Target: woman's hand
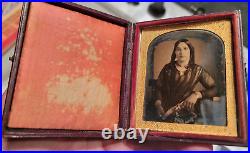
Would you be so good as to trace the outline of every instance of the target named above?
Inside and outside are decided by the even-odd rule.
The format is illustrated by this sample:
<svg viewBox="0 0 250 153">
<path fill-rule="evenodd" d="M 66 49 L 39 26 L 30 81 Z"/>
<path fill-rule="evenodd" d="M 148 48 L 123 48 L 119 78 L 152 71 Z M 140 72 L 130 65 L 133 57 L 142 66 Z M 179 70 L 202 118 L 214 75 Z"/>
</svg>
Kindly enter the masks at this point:
<svg viewBox="0 0 250 153">
<path fill-rule="evenodd" d="M 161 101 L 160 100 L 156 100 L 155 105 L 155 106 L 157 110 L 158 115 L 159 117 L 163 116 L 165 112 L 164 111 L 163 106 L 162 108 Z"/>
<path fill-rule="evenodd" d="M 192 93 L 189 97 L 185 99 L 185 104 L 184 102 L 185 107 L 191 111 L 194 111 L 194 107 L 198 99 L 202 98 L 202 96 L 200 92 L 196 92 Z"/>
</svg>

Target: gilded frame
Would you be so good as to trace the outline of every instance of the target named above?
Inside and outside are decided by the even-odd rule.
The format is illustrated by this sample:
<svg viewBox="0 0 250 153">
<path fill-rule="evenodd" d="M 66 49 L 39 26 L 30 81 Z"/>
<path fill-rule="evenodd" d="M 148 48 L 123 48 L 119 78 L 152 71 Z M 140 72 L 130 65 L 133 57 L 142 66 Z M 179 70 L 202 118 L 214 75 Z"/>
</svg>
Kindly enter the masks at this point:
<svg viewBox="0 0 250 153">
<path fill-rule="evenodd" d="M 245 88 L 242 61 L 241 49 L 242 49 L 240 24 L 240 13 L 236 11 L 237 12 L 232 12 L 199 16 L 185 17 L 147 22 L 138 23 L 136 26 L 134 50 L 132 75 L 132 90 L 131 121 L 131 126 L 138 128 L 149 128 L 152 136 L 162 136 L 165 138 L 184 139 L 194 141 L 197 139 L 202 140 L 198 142 L 206 142 L 222 144 L 230 144 L 247 145 L 247 130 L 245 104 Z M 147 54 L 148 48 L 153 39 L 165 33 L 178 30 L 182 30 L 184 29 L 200 29 L 210 31 L 221 37 L 224 43 L 225 49 L 226 81 L 226 94 L 227 126 L 202 125 L 169 123 L 150 121 L 143 120 L 145 91 L 145 81 L 147 70 Z"/>
</svg>

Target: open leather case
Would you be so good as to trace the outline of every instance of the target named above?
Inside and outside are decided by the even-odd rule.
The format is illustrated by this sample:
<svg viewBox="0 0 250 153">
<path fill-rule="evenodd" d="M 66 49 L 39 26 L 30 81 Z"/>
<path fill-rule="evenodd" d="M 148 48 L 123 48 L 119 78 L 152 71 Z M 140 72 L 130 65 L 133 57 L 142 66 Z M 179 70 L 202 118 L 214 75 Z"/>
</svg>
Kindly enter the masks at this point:
<svg viewBox="0 0 250 153">
<path fill-rule="evenodd" d="M 5 138 L 56 137 L 90 137 L 101 138 L 102 129 L 107 128 L 113 129 L 115 124 L 124 129 L 135 128 L 150 129 L 147 139 L 167 141 L 178 141 L 247 146 L 246 101 L 244 75 L 241 52 L 242 46 L 241 22 L 239 11 L 175 18 L 144 22 L 134 23 L 72 3 L 24 3 L 19 28 L 14 56 L 10 58 L 12 62 L 12 67 L 3 116 L 3 134 Z M 187 75 L 186 82 L 179 82 L 174 77 L 180 77 L 171 65 L 179 61 L 175 50 L 180 44 L 188 41 L 192 43 L 189 57 L 194 60 L 193 66 L 189 66 L 183 76 Z M 201 93 L 201 97 L 197 101 L 193 119 L 188 117 L 190 112 L 186 112 L 182 118 L 176 104 L 188 100 L 182 96 L 197 93 Z M 158 116 L 154 101 L 159 97 L 157 93 L 161 93 L 162 104 L 164 108 L 172 108 L 174 116 L 169 121 Z M 216 85 L 217 94 L 210 96 L 206 89 Z M 168 105 L 172 95 L 176 96 L 174 105 Z M 194 87 L 199 81 L 204 87 Z M 167 81 L 168 76 L 174 80 Z M 164 79 L 160 82 L 162 74 Z"/>
</svg>

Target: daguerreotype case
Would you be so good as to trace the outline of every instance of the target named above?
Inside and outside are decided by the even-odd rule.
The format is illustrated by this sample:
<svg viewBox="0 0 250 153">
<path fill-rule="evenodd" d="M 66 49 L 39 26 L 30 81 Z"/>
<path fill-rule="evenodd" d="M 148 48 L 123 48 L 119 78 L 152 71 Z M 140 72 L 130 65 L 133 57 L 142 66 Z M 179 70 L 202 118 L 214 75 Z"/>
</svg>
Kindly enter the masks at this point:
<svg viewBox="0 0 250 153">
<path fill-rule="evenodd" d="M 3 116 L 3 136 L 9 138 L 46 137 L 101 137 L 101 131 L 105 128 L 113 129 L 115 124 L 124 129 L 133 128 L 149 129 L 148 139 L 157 140 L 194 142 L 247 146 L 246 100 L 244 75 L 241 50 L 242 44 L 240 13 L 236 11 L 217 14 L 202 15 L 176 18 L 137 23 L 132 23 L 85 7 L 70 3 L 24 3 L 14 57 L 9 58 L 13 61 Z"/>
</svg>

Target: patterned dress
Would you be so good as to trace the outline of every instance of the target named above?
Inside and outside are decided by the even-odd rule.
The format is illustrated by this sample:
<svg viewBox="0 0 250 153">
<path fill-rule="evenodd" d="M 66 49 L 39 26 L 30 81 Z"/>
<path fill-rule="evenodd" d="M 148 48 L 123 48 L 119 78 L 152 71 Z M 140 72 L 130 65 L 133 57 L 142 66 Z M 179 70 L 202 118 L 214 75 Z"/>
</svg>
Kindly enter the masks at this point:
<svg viewBox="0 0 250 153">
<path fill-rule="evenodd" d="M 165 65 L 161 71 L 157 80 L 156 91 L 157 100 L 162 100 L 162 106 L 164 109 L 166 111 L 176 106 L 182 102 L 194 92 L 195 92 L 195 86 L 200 82 L 205 89 L 200 91 L 202 95 L 202 98 L 211 98 L 216 96 L 217 91 L 215 82 L 211 75 L 202 67 L 196 64 L 189 66 L 183 75 L 180 75 L 180 72 L 176 68 L 175 64 L 169 64 Z M 195 119 L 197 116 L 197 108 L 195 112 L 191 112 L 186 108 L 184 108 L 176 112 L 175 112 L 164 121 L 170 122 L 185 123 L 194 123 Z"/>
</svg>

